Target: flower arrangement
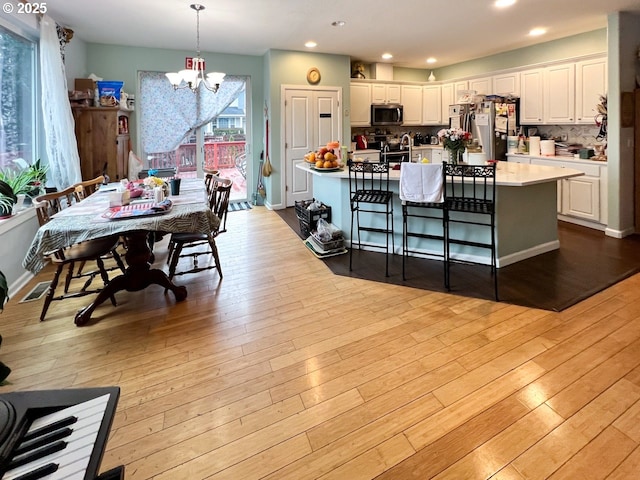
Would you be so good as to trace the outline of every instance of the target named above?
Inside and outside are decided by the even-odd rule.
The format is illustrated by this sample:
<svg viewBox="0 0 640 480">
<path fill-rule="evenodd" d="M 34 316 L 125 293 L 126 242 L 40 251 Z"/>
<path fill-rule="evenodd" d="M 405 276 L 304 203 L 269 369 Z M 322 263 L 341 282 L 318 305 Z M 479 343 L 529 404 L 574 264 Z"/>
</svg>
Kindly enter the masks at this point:
<svg viewBox="0 0 640 480">
<path fill-rule="evenodd" d="M 153 188 L 159 186 L 164 186 L 166 182 L 162 179 L 158 177 L 152 176 L 151 175 L 143 179 L 143 184 L 148 187 Z"/>
<path fill-rule="evenodd" d="M 459 158 L 466 148 L 468 143 L 471 139 L 471 134 L 463 129 L 457 128 L 451 128 L 447 129 L 442 129 L 437 133 L 438 137 L 442 143 L 444 148 L 450 152 L 451 163 L 458 163 Z"/>
</svg>

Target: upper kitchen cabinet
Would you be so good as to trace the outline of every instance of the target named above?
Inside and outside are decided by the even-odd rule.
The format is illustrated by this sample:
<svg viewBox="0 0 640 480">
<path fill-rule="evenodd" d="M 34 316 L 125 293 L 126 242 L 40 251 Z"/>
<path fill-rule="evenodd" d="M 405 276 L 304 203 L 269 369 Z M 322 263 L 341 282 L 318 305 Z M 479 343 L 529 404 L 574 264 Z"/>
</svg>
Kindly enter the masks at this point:
<svg viewBox="0 0 640 480">
<path fill-rule="evenodd" d="M 442 112 L 441 85 L 428 85 L 422 87 L 422 125 L 442 125 Z"/>
<path fill-rule="evenodd" d="M 399 84 L 393 84 L 375 83 L 371 85 L 371 103 L 396 103 L 401 104 L 401 89 Z"/>
<path fill-rule="evenodd" d="M 496 75 L 492 78 L 493 84 L 492 94 L 505 96 L 508 95 L 520 96 L 520 72 L 512 72 Z"/>
<path fill-rule="evenodd" d="M 458 99 L 458 92 L 464 91 L 468 90 L 468 81 L 459 81 L 457 82 L 446 83 L 441 85 L 441 107 L 442 111 L 441 116 L 442 124 L 448 124 L 449 112 L 449 106 L 457 103 Z"/>
<path fill-rule="evenodd" d="M 590 60 L 577 62 L 575 68 L 576 79 L 575 112 L 576 123 L 594 124 L 594 119 L 598 112 L 596 106 L 600 101 L 600 97 L 607 94 L 607 62 L 606 58 L 599 58 Z"/>
<path fill-rule="evenodd" d="M 469 90 L 475 91 L 479 95 L 489 95 L 493 94 L 493 86 L 492 77 L 483 77 L 469 80 Z"/>
<path fill-rule="evenodd" d="M 357 83 L 351 82 L 350 86 L 351 118 L 351 125 L 356 126 L 370 126 L 371 122 L 371 85 L 368 83 Z"/>
<path fill-rule="evenodd" d="M 403 123 L 405 125 L 422 125 L 423 107 L 423 87 L 419 85 L 401 85 L 401 103 L 403 106 L 403 112 L 404 116 Z"/>
<path fill-rule="evenodd" d="M 537 68 L 520 72 L 521 91 L 520 108 L 520 124 L 542 124 L 544 120 L 543 112 L 544 113 L 544 68 Z"/>
<path fill-rule="evenodd" d="M 567 63 L 546 67 L 545 71 L 544 90 L 544 121 L 548 124 L 575 123 L 575 63 Z"/>
</svg>

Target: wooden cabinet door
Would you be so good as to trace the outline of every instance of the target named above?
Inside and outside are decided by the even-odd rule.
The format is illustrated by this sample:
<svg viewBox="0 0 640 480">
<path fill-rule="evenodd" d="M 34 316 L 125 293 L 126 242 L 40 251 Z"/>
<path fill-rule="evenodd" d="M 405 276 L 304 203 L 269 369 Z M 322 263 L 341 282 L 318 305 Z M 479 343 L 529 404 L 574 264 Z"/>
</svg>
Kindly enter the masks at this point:
<svg viewBox="0 0 640 480">
<path fill-rule="evenodd" d="M 597 59 L 582 61 L 576 63 L 576 102 L 575 106 L 576 116 L 576 123 L 594 124 L 597 113 L 596 105 L 600 102 L 600 96 L 607 94 L 607 61 L 605 57 Z"/>
<path fill-rule="evenodd" d="M 545 99 L 544 112 L 544 117 L 545 123 L 551 124 L 566 123 L 574 123 L 575 119 L 575 63 L 547 66 L 545 73 L 545 82 L 544 95 Z"/>
<path fill-rule="evenodd" d="M 403 112 L 404 116 L 403 123 L 405 125 L 422 125 L 422 113 L 423 109 L 422 100 L 422 91 L 423 87 L 419 85 L 401 85 L 401 103 L 404 108 Z"/>
<path fill-rule="evenodd" d="M 521 84 L 520 117 L 519 119 L 521 124 L 539 124 L 543 122 L 544 102 L 544 69 L 532 69 L 521 72 L 520 78 Z"/>
<path fill-rule="evenodd" d="M 600 220 L 600 194 L 599 190 L 600 182 L 599 178 L 585 176 L 562 180 L 562 213 L 564 214 L 599 222 Z"/>
<path fill-rule="evenodd" d="M 493 93 L 497 95 L 509 95 L 520 96 L 520 72 L 512 72 L 499 75 L 493 76 Z"/>
<path fill-rule="evenodd" d="M 371 85 L 367 83 L 353 83 L 350 85 L 351 119 L 351 126 L 370 126 L 371 120 Z"/>
<path fill-rule="evenodd" d="M 490 95 L 494 93 L 493 91 L 492 78 L 490 77 L 484 77 L 480 78 L 469 80 L 469 89 L 475 91 L 479 95 Z"/>
<path fill-rule="evenodd" d="M 422 123 L 425 125 L 441 125 L 442 121 L 441 117 L 442 113 L 441 98 L 441 92 L 440 85 L 423 86 L 422 99 Z"/>
</svg>

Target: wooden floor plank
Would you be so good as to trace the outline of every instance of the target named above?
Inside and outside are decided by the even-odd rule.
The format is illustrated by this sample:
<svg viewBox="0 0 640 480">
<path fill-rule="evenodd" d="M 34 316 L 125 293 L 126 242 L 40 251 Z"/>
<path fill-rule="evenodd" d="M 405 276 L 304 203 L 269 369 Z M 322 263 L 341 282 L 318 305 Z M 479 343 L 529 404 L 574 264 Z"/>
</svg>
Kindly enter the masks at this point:
<svg viewBox="0 0 640 480">
<path fill-rule="evenodd" d="M 0 391 L 120 385 L 121 395 L 101 469 L 126 465 L 126 479 L 346 479 L 477 479 L 594 478 L 616 480 L 635 478 L 640 468 L 640 274 L 629 277 L 559 312 L 445 292 L 442 288 L 427 289 L 414 285 L 417 269 L 408 283 L 335 275 L 324 261 L 316 259 L 279 215 L 263 207 L 228 214 L 228 231 L 217 238 L 224 274 L 222 281 L 213 270 L 176 279 L 188 288 L 188 299 L 178 303 L 160 287 L 117 294 L 118 306 L 100 305 L 88 326 L 76 327 L 72 317 L 91 297 L 54 302 L 44 323 L 39 321 L 41 301 L 17 303 L 36 282 L 51 279 L 53 271 L 48 266 L 6 305 L 0 318 L 1 360 L 13 369 Z M 562 241 L 579 254 L 611 262 L 611 272 L 640 258 L 633 240 L 620 242 L 592 232 L 563 228 Z M 561 267 L 542 256 L 517 274 L 536 282 L 513 281 L 519 297 L 530 295 L 533 301 L 581 285 L 581 276 L 561 271 L 562 281 L 539 287 L 545 269 Z M 487 290 L 486 274 L 463 279 L 464 269 L 457 268 L 456 281 Z M 156 244 L 156 267 L 166 268 L 166 238 Z M 358 261 L 358 272 L 377 267 Z"/>
</svg>

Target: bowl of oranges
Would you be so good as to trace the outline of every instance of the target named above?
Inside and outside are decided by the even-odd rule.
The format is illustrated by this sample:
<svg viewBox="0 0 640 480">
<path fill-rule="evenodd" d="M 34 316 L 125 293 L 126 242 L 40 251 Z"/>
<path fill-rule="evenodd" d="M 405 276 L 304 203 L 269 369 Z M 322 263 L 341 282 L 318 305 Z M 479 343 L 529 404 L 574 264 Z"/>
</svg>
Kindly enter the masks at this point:
<svg viewBox="0 0 640 480">
<path fill-rule="evenodd" d="M 335 152 L 339 150 L 339 142 L 336 141 L 332 142 L 328 142 L 326 146 L 321 147 L 315 152 L 309 152 L 304 157 L 306 162 L 310 163 L 312 168 L 316 170 L 328 171 L 333 171 L 340 170 L 342 167 Z"/>
</svg>

